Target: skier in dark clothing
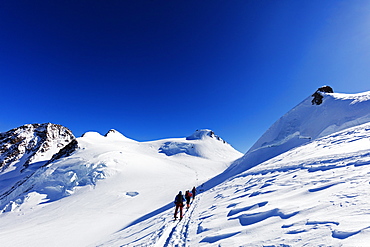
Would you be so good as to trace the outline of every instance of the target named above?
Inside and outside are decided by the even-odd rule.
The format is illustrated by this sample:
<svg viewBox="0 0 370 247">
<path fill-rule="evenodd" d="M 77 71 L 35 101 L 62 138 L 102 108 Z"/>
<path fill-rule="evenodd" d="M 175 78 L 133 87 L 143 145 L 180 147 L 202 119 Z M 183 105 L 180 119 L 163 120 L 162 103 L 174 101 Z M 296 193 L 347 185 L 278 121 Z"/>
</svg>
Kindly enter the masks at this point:
<svg viewBox="0 0 370 247">
<path fill-rule="evenodd" d="M 192 194 L 193 200 L 194 201 L 196 193 L 196 190 L 195 185 L 192 190 Z"/>
<path fill-rule="evenodd" d="M 175 200 L 174 202 L 176 206 L 174 216 L 175 219 L 177 219 L 177 213 L 180 208 L 180 221 L 183 217 L 183 208 L 185 199 L 184 198 L 181 191 L 180 190 L 177 196 L 176 194 Z"/>
<path fill-rule="evenodd" d="M 187 207 L 188 209 L 190 206 L 190 202 L 192 195 L 192 194 L 188 189 L 185 194 L 185 196 Z"/>
</svg>

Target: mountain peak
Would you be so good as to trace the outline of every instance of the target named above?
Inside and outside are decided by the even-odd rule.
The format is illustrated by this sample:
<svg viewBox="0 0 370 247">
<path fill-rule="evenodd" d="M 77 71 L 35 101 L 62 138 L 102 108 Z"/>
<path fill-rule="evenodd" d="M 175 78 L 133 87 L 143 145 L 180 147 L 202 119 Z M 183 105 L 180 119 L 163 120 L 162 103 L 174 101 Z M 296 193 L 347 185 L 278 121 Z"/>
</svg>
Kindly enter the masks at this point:
<svg viewBox="0 0 370 247">
<path fill-rule="evenodd" d="M 22 160 L 21 164 L 25 169 L 32 163 L 43 161 L 46 161 L 51 158 L 53 154 L 57 152 L 75 138 L 71 131 L 67 128 L 57 124 L 46 123 L 42 124 L 27 124 L 0 134 L 0 169 L 4 170 L 11 165 L 16 163 Z"/>
<path fill-rule="evenodd" d="M 320 138 L 342 130 L 370 122 L 370 115 L 369 111 L 370 103 L 370 92 L 366 92 L 357 94 L 329 93 L 333 90 L 327 86 L 318 89 L 315 93 L 318 98 L 317 104 L 312 104 L 311 97 L 306 98 L 306 99 L 284 115 L 273 124 L 257 141 L 248 151 L 241 160 L 235 162 L 233 166 L 239 166 L 240 171 L 245 170 L 287 151 L 291 149 Z M 317 107 L 321 104 L 325 96 L 325 107 Z M 242 162 L 242 165 L 237 165 Z"/>
<path fill-rule="evenodd" d="M 105 135 L 106 138 L 107 136 L 117 134 L 122 134 L 120 133 L 116 130 L 114 129 L 110 129 Z"/>
<path fill-rule="evenodd" d="M 111 139 L 122 140 L 128 140 L 132 141 L 132 140 L 128 138 L 118 131 L 114 129 L 111 129 L 103 136 Z"/>
<path fill-rule="evenodd" d="M 223 139 L 216 135 L 212 130 L 206 129 L 199 129 L 201 130 L 196 130 L 193 134 L 187 137 L 186 136 L 186 140 L 201 140 L 207 138 L 213 138 L 223 142 L 226 143 Z"/>
</svg>

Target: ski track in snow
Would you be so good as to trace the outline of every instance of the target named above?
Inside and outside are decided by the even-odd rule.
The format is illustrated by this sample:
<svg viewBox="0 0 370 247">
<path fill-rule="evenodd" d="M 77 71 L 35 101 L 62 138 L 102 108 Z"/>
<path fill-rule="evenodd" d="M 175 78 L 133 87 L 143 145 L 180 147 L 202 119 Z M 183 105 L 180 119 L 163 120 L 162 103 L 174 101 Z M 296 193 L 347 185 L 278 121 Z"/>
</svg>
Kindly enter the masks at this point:
<svg viewBox="0 0 370 247">
<path fill-rule="evenodd" d="M 157 241 L 153 242 L 155 247 L 160 247 L 181 246 L 185 246 L 185 244 L 187 233 L 188 225 L 194 209 L 197 200 L 195 200 L 193 204 L 192 204 L 190 208 L 185 210 L 183 218 L 181 221 L 176 220 L 167 224 L 164 230 L 165 231 L 153 233 L 157 236 Z"/>
<path fill-rule="evenodd" d="M 174 207 L 168 210 L 164 215 L 159 217 L 162 221 L 162 225 L 155 231 L 149 236 L 149 240 L 144 244 L 139 244 L 134 246 L 143 246 L 166 247 L 175 247 L 186 246 L 186 242 L 189 235 L 189 227 L 193 220 L 192 219 L 193 214 L 199 200 L 199 196 L 197 196 L 191 204 L 190 209 L 184 209 L 184 214 L 182 220 L 173 220 Z M 130 244 L 126 245 L 130 247 Z"/>
<path fill-rule="evenodd" d="M 187 246 L 187 242 L 189 239 L 189 226 L 194 223 L 193 215 L 200 199 L 201 195 L 197 195 L 189 209 L 185 209 L 183 219 L 174 221 L 173 219 L 174 207 L 166 210 L 161 213 L 152 216 L 142 221 L 135 222 L 117 232 L 111 237 L 109 241 L 95 245 L 90 246 L 97 246 L 101 247 L 106 246 L 142 246 L 165 247 L 182 247 Z M 163 207 L 167 209 L 167 206 Z"/>
</svg>

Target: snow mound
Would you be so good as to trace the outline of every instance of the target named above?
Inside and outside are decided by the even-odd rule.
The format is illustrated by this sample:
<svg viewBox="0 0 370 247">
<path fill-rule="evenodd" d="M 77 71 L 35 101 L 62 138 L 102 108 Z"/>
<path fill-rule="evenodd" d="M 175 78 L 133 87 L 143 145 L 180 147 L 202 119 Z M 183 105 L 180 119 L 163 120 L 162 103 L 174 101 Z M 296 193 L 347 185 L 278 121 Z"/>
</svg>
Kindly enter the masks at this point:
<svg viewBox="0 0 370 247">
<path fill-rule="evenodd" d="M 82 136 L 84 139 L 85 140 L 92 143 L 101 141 L 105 142 L 106 141 L 122 141 L 137 142 L 133 140 L 128 138 L 116 130 L 112 129 L 108 131 L 104 136 L 99 133 L 94 131 L 90 131 L 83 134 Z"/>
<path fill-rule="evenodd" d="M 82 135 L 82 139 L 83 138 L 86 140 L 94 141 L 94 140 L 98 141 L 104 138 L 105 137 L 100 134 L 100 133 L 93 131 L 89 131 L 85 133 Z"/>
</svg>

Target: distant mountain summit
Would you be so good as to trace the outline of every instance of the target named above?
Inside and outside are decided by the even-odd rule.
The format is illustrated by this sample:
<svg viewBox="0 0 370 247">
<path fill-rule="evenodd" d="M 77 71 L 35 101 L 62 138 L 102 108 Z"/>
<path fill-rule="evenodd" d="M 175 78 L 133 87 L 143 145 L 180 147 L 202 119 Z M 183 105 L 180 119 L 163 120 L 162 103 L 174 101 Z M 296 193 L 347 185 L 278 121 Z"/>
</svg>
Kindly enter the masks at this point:
<svg viewBox="0 0 370 247">
<path fill-rule="evenodd" d="M 191 135 L 187 137 L 186 136 L 186 140 L 199 140 L 203 139 L 207 137 L 213 138 L 223 142 L 226 143 L 225 141 L 215 134 L 212 130 L 206 129 L 200 129 L 202 130 L 197 130 Z"/>
<path fill-rule="evenodd" d="M 216 159 L 220 160 L 229 159 L 232 157 L 236 158 L 240 157 L 240 153 L 236 150 L 229 144 L 221 138 L 215 134 L 212 130 L 206 129 L 195 130 L 195 132 L 189 136 L 185 138 L 172 139 L 164 140 L 164 142 L 159 149 L 160 153 L 163 153 L 170 156 L 183 153 L 188 155 L 206 158 L 209 159 Z"/>
<path fill-rule="evenodd" d="M 33 163 L 48 161 L 52 156 L 71 142 L 75 138 L 71 131 L 67 128 L 57 124 L 47 123 L 42 124 L 27 124 L 0 134 L 0 173 L 13 165 L 17 165 L 17 167 L 21 167 L 22 170 L 28 167 Z"/>
</svg>

